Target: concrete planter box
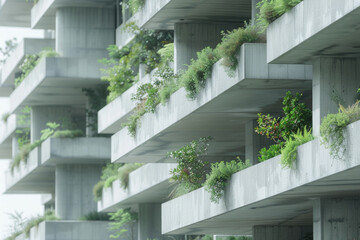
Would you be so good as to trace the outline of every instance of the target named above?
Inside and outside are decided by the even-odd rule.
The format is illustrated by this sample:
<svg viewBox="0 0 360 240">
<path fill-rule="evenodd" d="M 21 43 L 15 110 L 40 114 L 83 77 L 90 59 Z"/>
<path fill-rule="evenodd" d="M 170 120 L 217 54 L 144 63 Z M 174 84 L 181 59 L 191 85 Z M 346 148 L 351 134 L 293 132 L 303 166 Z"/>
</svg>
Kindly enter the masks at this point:
<svg viewBox="0 0 360 240">
<path fill-rule="evenodd" d="M 244 44 L 240 50 L 238 67 L 233 77 L 229 77 L 220 61 L 214 65 L 211 78 L 207 80 L 206 86 L 202 89 L 195 100 L 189 100 L 183 88 L 174 93 L 165 105 L 159 105 L 154 114 L 150 113 L 144 115 L 139 122 L 135 137 L 130 136 L 126 127 L 111 137 L 112 151 L 112 162 L 118 161 L 123 162 L 160 162 L 169 161 L 166 157 L 166 153 L 177 149 L 199 137 L 210 136 L 214 138 L 209 156 L 219 161 L 219 156 L 229 159 L 243 155 L 245 132 L 245 123 L 251 119 L 256 118 L 259 111 L 266 112 L 276 112 L 280 107 L 279 103 L 287 91 L 302 92 L 306 91 L 305 96 L 310 96 L 312 72 L 311 67 L 302 65 L 267 65 L 266 60 L 266 44 Z M 146 159 L 142 156 L 146 152 Z"/>
<path fill-rule="evenodd" d="M 360 139 L 360 121 L 347 126 L 347 152 L 344 160 L 336 160 L 331 158 L 328 150 L 321 145 L 318 139 L 298 147 L 298 158 L 293 169 L 282 168 L 279 156 L 234 174 L 226 188 L 224 198 L 217 204 L 211 202 L 209 193 L 202 188 L 162 204 L 162 233 L 167 234 L 182 234 L 186 233 L 197 234 L 206 232 L 208 234 L 216 233 L 251 234 L 252 227 L 256 225 L 312 225 L 312 217 L 313 199 L 321 197 L 335 197 L 338 193 L 342 196 L 360 191 L 358 176 L 360 168 L 360 148 L 358 147 Z"/>
<path fill-rule="evenodd" d="M 30 153 L 27 164 L 21 163 L 19 168 L 15 169 L 13 175 L 9 171 L 6 176 L 6 193 L 54 193 L 55 187 L 55 169 L 57 164 L 100 164 L 109 162 L 110 158 L 110 138 L 75 138 L 71 139 L 65 138 L 50 138 L 43 142 L 41 146 L 35 149 Z"/>
<path fill-rule="evenodd" d="M 129 207 L 141 203 L 161 203 L 167 200 L 171 189 L 171 184 L 169 181 L 171 177 L 170 171 L 178 165 L 176 164 L 169 164 L 161 163 L 163 164 L 156 163 L 158 164 L 147 164 L 129 174 L 129 187 L 125 190 L 121 188 L 119 180 L 114 181 L 111 188 L 103 189 L 102 200 L 98 202 L 98 211 L 111 212 L 124 207 Z"/>
<path fill-rule="evenodd" d="M 311 63 L 312 58 L 321 55 L 337 56 L 342 54 L 347 57 L 358 56 L 360 52 L 358 41 L 360 37 L 360 30 L 353 27 L 359 24 L 360 5 L 360 1 L 356 0 L 328 1 L 329 0 L 304 0 L 290 11 L 269 25 L 267 32 L 268 52 L 268 62 L 275 63 Z"/>
<path fill-rule="evenodd" d="M 43 58 L 32 71 L 14 91 L 10 97 L 10 112 L 14 112 L 25 106 L 44 105 L 63 105 L 86 104 L 86 98 L 81 89 L 84 87 L 89 87 L 101 83 L 100 79 L 101 75 L 99 70 L 101 67 L 97 59 L 87 59 L 65 58 L 60 57 L 56 58 Z"/>
</svg>

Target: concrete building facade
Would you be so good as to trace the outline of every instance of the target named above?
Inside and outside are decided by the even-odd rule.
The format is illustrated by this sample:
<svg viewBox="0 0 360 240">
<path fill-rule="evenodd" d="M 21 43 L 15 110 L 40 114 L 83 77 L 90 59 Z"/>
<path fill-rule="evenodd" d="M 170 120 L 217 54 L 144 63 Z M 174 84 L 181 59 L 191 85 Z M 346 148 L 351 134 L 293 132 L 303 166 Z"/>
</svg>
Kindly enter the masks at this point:
<svg viewBox="0 0 360 240">
<path fill-rule="evenodd" d="M 80 221 L 81 217 L 92 212 L 112 213 L 124 207 L 138 213 L 136 236 L 137 240 L 158 239 L 190 239 L 207 235 L 243 236 L 258 240 L 337 240 L 360 239 L 359 211 L 360 207 L 360 117 L 344 128 L 344 153 L 341 160 L 334 157 L 324 145 L 320 131 L 321 122 L 327 115 L 338 113 L 338 102 L 334 101 L 334 94 L 346 106 L 354 104 L 360 84 L 360 0 L 302 0 L 267 26 L 266 41 L 242 44 L 238 49 L 236 68 L 231 76 L 220 60 L 213 65 L 209 77 L 194 99 L 189 99 L 184 88 L 176 90 L 164 104 L 159 104 L 153 112 L 140 116 L 133 136 L 124 125 L 136 111 L 137 105 L 132 99 L 140 84 L 151 83 L 156 75 L 156 69 L 149 73 L 140 68 L 135 70 L 139 79 L 128 89 L 98 112 L 97 120 L 98 134 L 89 129 L 88 109 L 90 100 L 82 89 L 94 89 L 106 83 L 101 80 L 103 66 L 97 61 L 107 56 L 107 46 L 115 44 L 121 49 L 133 41 L 136 35 L 126 31 L 127 25 L 134 22 L 140 29 L 172 31 L 174 38 L 173 72 L 180 74 L 186 70 L 199 51 L 207 47 L 215 48 L 222 40 L 222 32 L 244 27 L 244 21 L 252 20 L 252 25 L 256 24 L 259 0 L 144 0 L 138 10 L 130 14 L 127 1 L 111 0 L 39 0 L 33 3 L 25 1 L 3 0 L 0 4 L 0 25 L 28 27 L 46 30 L 45 39 L 24 39 L 3 66 L 0 76 L 0 94 L 10 98 L 10 117 L 0 125 L 0 158 L 16 158 L 20 151 L 17 131 L 28 127 L 30 144 L 42 140 L 17 167 L 8 173 L 6 194 L 27 193 L 44 194 L 44 208 L 53 208 L 62 221 L 46 221 L 30 231 L 29 240 L 51 240 L 110 239 L 109 223 Z M 203 187 L 172 199 L 168 198 L 173 188 L 171 169 L 177 168 L 177 162 L 166 155 L 195 139 L 206 136 L 214 137 L 205 160 L 211 162 L 228 161 L 238 157 L 251 161 L 251 166 L 232 175 L 218 203 L 212 202 L 208 191 Z M 254 131 L 259 113 L 281 114 L 282 99 L 288 91 L 302 93 L 304 101 L 311 107 L 314 140 L 297 147 L 297 159 L 291 168 L 283 168 L 280 155 L 260 163 L 257 155 L 261 148 L 270 146 L 272 142 Z M 101 200 L 93 201 L 92 189 L 101 177 L 102 167 L 108 163 L 145 163 L 141 167 L 129 173 L 127 187 L 123 187 L 120 179 L 113 181 L 109 187 L 103 189 Z M 21 83 L 14 84 L 27 54 L 33 54 L 50 47 L 58 53 L 56 57 L 40 57 L 37 64 Z M 51 122 L 58 122 L 63 130 L 82 130 L 83 136 L 41 139 Z M 25 106 L 31 107 L 27 122 L 18 121 Z M 16 240 L 27 238 L 21 234 Z"/>
</svg>

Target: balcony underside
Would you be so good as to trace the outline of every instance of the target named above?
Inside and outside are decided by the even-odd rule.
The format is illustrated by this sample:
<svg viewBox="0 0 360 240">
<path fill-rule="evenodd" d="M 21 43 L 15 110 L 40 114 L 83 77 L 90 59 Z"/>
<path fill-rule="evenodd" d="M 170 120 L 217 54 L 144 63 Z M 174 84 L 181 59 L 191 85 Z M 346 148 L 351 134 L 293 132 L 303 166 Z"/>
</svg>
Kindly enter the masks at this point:
<svg viewBox="0 0 360 240">
<path fill-rule="evenodd" d="M 15 27 L 30 27 L 30 11 L 33 6 L 33 1 L 13 0 L 3 0 L 1 1 L 0 2 L 0 26 Z"/>
</svg>

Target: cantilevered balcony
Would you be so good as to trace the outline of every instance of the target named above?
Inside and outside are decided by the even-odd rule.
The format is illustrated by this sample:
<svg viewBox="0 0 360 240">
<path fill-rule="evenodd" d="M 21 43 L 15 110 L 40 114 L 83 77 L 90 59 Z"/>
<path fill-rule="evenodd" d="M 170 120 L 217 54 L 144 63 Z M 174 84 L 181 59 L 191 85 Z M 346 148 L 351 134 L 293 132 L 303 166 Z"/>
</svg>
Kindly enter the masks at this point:
<svg viewBox="0 0 360 240">
<path fill-rule="evenodd" d="M 228 75 L 225 68 L 219 62 L 214 65 L 211 78 L 207 80 L 206 86 L 200 92 L 194 101 L 187 99 L 185 90 L 181 89 L 174 93 L 166 104 L 157 106 L 155 114 L 146 114 L 141 118 L 136 131 L 135 137 L 130 136 L 126 127 L 112 136 L 112 161 L 127 162 L 162 162 L 167 161 L 165 153 L 178 149 L 191 141 L 200 137 L 213 136 L 209 153 L 209 158 L 217 161 L 235 158 L 237 156 L 243 157 L 245 153 L 245 123 L 257 117 L 257 113 L 262 112 L 275 113 L 281 110 L 281 101 L 287 91 L 304 92 L 306 98 L 311 96 L 311 83 L 312 73 L 311 66 L 299 65 L 267 65 L 266 60 L 266 44 L 244 44 L 240 51 L 238 66 L 232 78 Z M 142 157 L 146 153 L 146 158 Z"/>
<path fill-rule="evenodd" d="M 10 97 L 10 112 L 17 112 L 21 107 L 28 106 L 53 105 L 66 105 L 70 106 L 79 105 L 85 105 L 86 101 L 86 97 L 82 92 L 82 88 L 89 88 L 101 83 L 100 78 L 101 78 L 99 69 L 101 68 L 101 64 L 99 64 L 97 59 L 81 58 L 83 59 L 58 57 L 51 57 L 47 58 L 43 58 L 31 72 L 13 92 Z"/>
<path fill-rule="evenodd" d="M 323 0 L 304 0 L 287 13 L 269 25 L 267 30 L 268 48 L 268 62 L 275 63 L 310 63 L 314 57 L 321 56 L 329 56 L 334 57 L 338 56 L 349 57 L 360 57 L 360 46 L 359 42 L 360 36 L 360 2 L 352 0 L 333 1 Z"/>
<path fill-rule="evenodd" d="M 158 164 L 147 164 L 134 171 L 129 174 L 129 181 L 127 189 L 123 189 L 120 185 L 119 179 L 115 181 L 110 188 L 103 190 L 102 196 L 102 200 L 98 202 L 98 210 L 104 212 L 113 212 L 120 208 L 129 207 L 143 203 L 162 203 L 167 200 L 173 186 L 169 181 L 171 177 L 170 170 L 174 169 L 178 164 L 156 163 Z"/>
<path fill-rule="evenodd" d="M 57 164 L 99 164 L 109 162 L 110 156 L 110 140 L 107 138 L 76 138 L 72 139 L 62 138 L 50 138 L 43 142 L 41 146 L 31 151 L 26 163 L 21 162 L 19 167 L 15 168 L 13 173 L 9 172 L 6 175 L 6 193 L 55 193 L 55 168 Z"/>
<path fill-rule="evenodd" d="M 30 11 L 33 6 L 33 1 L 31 0 L 27 1 L 19 0 L 1 0 L 0 3 L 0 26 L 19 27 L 30 27 Z"/>
<path fill-rule="evenodd" d="M 22 71 L 18 68 L 23 62 L 27 54 L 38 54 L 42 50 L 48 48 L 55 49 L 55 39 L 30 39 L 24 38 L 18 45 L 15 50 L 11 55 L 6 61 L 6 62 L 2 68 L 1 75 L 1 80 L 0 89 L 8 89 L 7 93 L 2 96 L 9 96 L 14 89 L 14 85 L 16 74 Z"/>
<path fill-rule="evenodd" d="M 329 155 L 329 151 L 321 145 L 319 139 L 306 143 L 298 148 L 298 157 L 293 169 L 284 168 L 280 163 L 280 156 L 274 158 L 246 169 L 234 174 L 226 187 L 224 196 L 218 204 L 210 202 L 210 194 L 202 188 L 162 204 L 162 234 L 220 234 L 224 233 L 231 234 L 251 234 L 253 226 L 272 225 L 302 225 L 312 225 L 313 221 L 312 214 L 314 198 L 341 197 L 360 194 L 360 149 L 358 145 L 360 138 L 360 121 L 350 124 L 346 129 L 346 154 L 343 160 L 334 159 Z"/>
</svg>

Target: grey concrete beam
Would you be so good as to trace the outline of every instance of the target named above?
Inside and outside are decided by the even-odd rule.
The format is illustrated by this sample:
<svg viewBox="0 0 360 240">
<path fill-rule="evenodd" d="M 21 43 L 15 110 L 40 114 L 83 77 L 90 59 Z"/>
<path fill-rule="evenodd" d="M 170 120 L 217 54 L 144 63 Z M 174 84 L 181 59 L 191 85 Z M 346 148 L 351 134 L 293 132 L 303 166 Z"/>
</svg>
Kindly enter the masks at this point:
<svg viewBox="0 0 360 240">
<path fill-rule="evenodd" d="M 104 212 L 113 212 L 120 208 L 131 207 L 143 203 L 162 203 L 166 201 L 171 191 L 172 186 L 176 186 L 169 182 L 171 176 L 170 171 L 178 165 L 176 164 L 163 164 L 157 163 L 155 164 L 147 164 L 129 174 L 129 184 L 127 189 L 122 189 L 119 180 L 115 181 L 109 189 L 103 189 L 102 200 L 98 202 L 98 210 Z"/>
<path fill-rule="evenodd" d="M 281 102 L 287 91 L 304 92 L 306 97 L 310 97 L 311 81 L 312 74 L 310 66 L 300 65 L 267 65 L 266 60 L 266 44 L 244 44 L 240 50 L 238 67 L 233 77 L 229 77 L 220 61 L 213 66 L 212 76 L 193 102 L 188 99 L 183 88 L 174 93 L 166 104 L 158 106 L 155 114 L 146 114 L 140 119 L 135 137 L 130 136 L 126 128 L 121 130 L 112 136 L 112 161 L 127 162 L 160 162 L 169 161 L 166 157 L 166 153 L 178 149 L 193 140 L 201 137 L 212 136 L 214 139 L 209 150 L 208 156 L 217 160 L 233 159 L 237 156 L 245 157 L 245 123 L 257 117 L 257 113 L 261 112 L 268 113 L 279 112 L 282 106 Z"/>
<path fill-rule="evenodd" d="M 211 202 L 209 193 L 202 188 L 162 204 L 162 232 L 168 234 L 216 234 L 251 234 L 252 227 L 258 225 L 312 225 L 313 199 L 318 198 L 332 198 L 348 196 L 357 196 L 360 192 L 360 179 L 358 173 L 360 169 L 360 149 L 358 145 L 360 138 L 360 121 L 349 125 L 346 129 L 347 152 L 344 160 L 336 160 L 331 158 L 328 150 L 321 145 L 318 139 L 298 147 L 298 157 L 293 169 L 283 168 L 280 163 L 280 156 L 248 168 L 233 175 L 225 191 L 225 197 L 217 204 Z"/>
<path fill-rule="evenodd" d="M 82 90 L 82 88 L 91 87 L 101 83 L 100 78 L 101 78 L 100 71 L 101 65 L 98 61 L 98 59 L 87 59 L 65 58 L 60 57 L 56 58 L 43 58 L 32 71 L 14 91 L 10 97 L 10 112 L 19 111 L 21 107 L 28 106 L 55 105 L 65 105 L 74 106 L 81 105 L 85 106 L 87 99 Z"/>
<path fill-rule="evenodd" d="M 325 0 L 305 0 L 268 26 L 267 32 L 268 52 L 268 62 L 275 63 L 311 63 L 313 57 L 322 56 L 352 57 L 356 56 L 360 56 L 360 49 L 358 39 L 360 39 L 360 29 L 357 27 L 360 23 L 360 2 L 357 0 L 332 1 Z"/>
<path fill-rule="evenodd" d="M 1 76 L 1 88 L 8 87 L 13 89 L 15 80 L 15 74 L 22 71 L 18 68 L 23 62 L 27 54 L 38 54 L 42 49 L 48 48 L 55 49 L 55 39 L 29 39 L 25 38 L 20 42 L 15 50 L 11 55 L 6 61 L 2 68 Z"/>
<path fill-rule="evenodd" d="M 30 27 L 30 11 L 33 5 L 33 1 L 11 0 L 2 0 L 0 4 L 0 26 L 17 27 Z"/>
</svg>

